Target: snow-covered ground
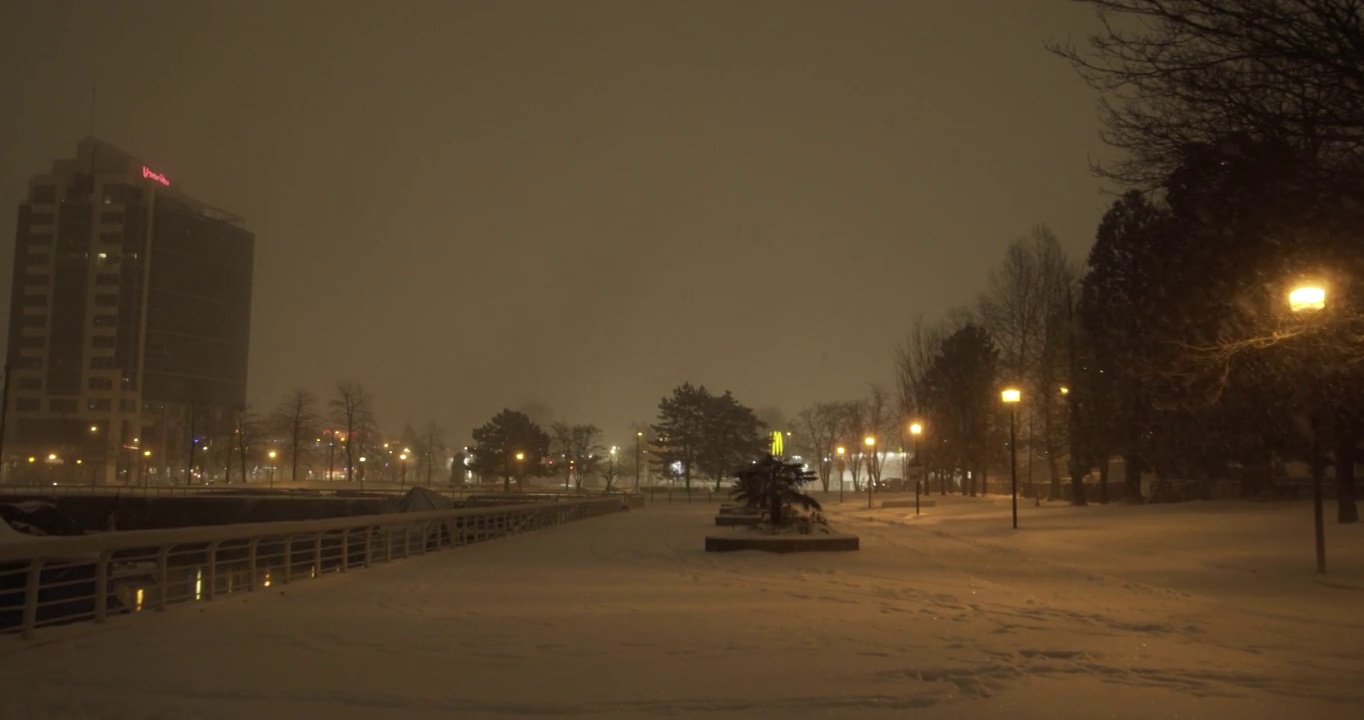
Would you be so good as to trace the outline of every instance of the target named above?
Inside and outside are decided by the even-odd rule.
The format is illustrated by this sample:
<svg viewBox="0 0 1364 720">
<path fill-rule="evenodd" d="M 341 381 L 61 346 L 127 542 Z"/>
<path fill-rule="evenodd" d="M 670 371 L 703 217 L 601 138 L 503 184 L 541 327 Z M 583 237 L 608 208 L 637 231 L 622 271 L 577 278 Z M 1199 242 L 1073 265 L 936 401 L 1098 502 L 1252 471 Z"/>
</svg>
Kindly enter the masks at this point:
<svg viewBox="0 0 1364 720">
<path fill-rule="evenodd" d="M 859 553 L 787 555 L 703 553 L 702 536 L 713 531 L 714 505 L 664 504 L 244 597 L 92 626 L 56 628 L 27 643 L 0 637 L 0 718 L 329 718 L 699 717 L 706 718 L 1321 718 L 1364 718 L 1364 527 L 1327 526 L 1331 575 L 1314 576 L 1309 506 L 1208 503 L 1152 507 L 1021 507 L 1021 531 L 1009 530 L 1007 501 L 952 501 L 920 518 L 903 509 L 859 510 L 860 497 L 828 506 L 835 525 L 863 536 Z"/>
</svg>

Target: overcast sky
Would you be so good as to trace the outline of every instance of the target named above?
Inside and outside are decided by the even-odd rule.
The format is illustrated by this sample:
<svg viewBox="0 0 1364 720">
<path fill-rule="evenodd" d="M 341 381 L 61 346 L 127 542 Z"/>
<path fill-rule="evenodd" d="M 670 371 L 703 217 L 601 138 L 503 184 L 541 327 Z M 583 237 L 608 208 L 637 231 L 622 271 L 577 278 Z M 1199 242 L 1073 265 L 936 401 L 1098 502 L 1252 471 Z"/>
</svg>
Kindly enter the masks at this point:
<svg viewBox="0 0 1364 720">
<path fill-rule="evenodd" d="M 1061 0 L 602 1 L 372 2 L 28 0 L 0 3 L 0 204 L 11 219 L 27 179 L 68 155 L 89 130 L 90 88 L 97 85 L 96 135 L 140 157 L 192 196 L 243 215 L 257 239 L 250 383 L 251 403 L 266 408 L 295 386 L 326 394 L 337 379 L 357 379 L 375 392 L 385 427 L 439 421 L 457 444 L 498 409 L 540 402 L 553 418 L 596 423 L 623 444 L 626 424 L 654 417 L 659 399 L 683 380 L 732 391 L 747 405 L 797 408 L 811 401 L 859 397 L 869 381 L 892 382 L 892 351 L 915 313 L 934 315 L 973 300 L 1010 239 L 1045 221 L 1081 260 L 1109 198 L 1087 165 L 1105 152 L 1097 136 L 1095 97 L 1042 43 L 1087 33 L 1093 23 L 1087 9 Z M 3 253 L 2 283 L 11 280 L 11 245 Z"/>
</svg>

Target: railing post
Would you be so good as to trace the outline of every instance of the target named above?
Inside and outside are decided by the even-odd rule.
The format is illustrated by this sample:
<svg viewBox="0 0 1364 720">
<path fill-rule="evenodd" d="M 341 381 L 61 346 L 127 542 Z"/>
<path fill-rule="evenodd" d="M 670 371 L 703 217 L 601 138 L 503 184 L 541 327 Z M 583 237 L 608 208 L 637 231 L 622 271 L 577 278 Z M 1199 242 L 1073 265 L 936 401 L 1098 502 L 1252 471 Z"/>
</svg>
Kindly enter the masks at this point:
<svg viewBox="0 0 1364 720">
<path fill-rule="evenodd" d="M 32 639 L 36 627 L 38 606 L 40 599 L 41 573 L 46 559 L 35 559 L 30 562 L 26 576 L 25 597 L 21 630 L 21 638 L 26 639 Z"/>
<path fill-rule="evenodd" d="M 386 527 L 385 554 L 385 562 L 391 562 L 393 558 L 392 556 L 393 542 L 393 528 L 391 525 Z"/>
<path fill-rule="evenodd" d="M 170 545 L 163 545 L 159 550 L 157 556 L 158 588 L 158 595 L 156 609 L 159 612 L 164 611 L 168 603 L 169 578 L 168 569 L 168 558 L 170 550 Z"/>
<path fill-rule="evenodd" d="M 365 544 L 363 564 L 364 568 L 370 568 L 372 561 L 372 549 L 377 529 L 376 527 L 364 527 L 365 535 Z"/>
<path fill-rule="evenodd" d="M 411 555 L 410 538 L 411 540 L 411 530 L 410 525 L 404 523 L 403 527 L 404 541 L 403 558 L 409 558 Z"/>
<path fill-rule="evenodd" d="M 348 529 L 342 531 L 342 548 L 339 567 L 339 572 L 347 572 L 349 564 L 349 540 L 350 530 Z"/>
<path fill-rule="evenodd" d="M 284 564 L 283 583 L 288 584 L 292 579 L 292 570 L 293 566 L 292 557 L 293 552 L 292 547 L 294 540 L 294 535 L 287 535 L 284 539 Z"/>
<path fill-rule="evenodd" d="M 252 538 L 248 544 L 248 570 L 250 578 L 248 585 L 248 591 L 255 591 L 258 580 L 257 577 L 257 571 L 259 538 Z"/>
<path fill-rule="evenodd" d="M 98 554 L 96 561 L 94 609 L 94 623 L 104 623 L 107 614 L 108 598 L 108 582 L 109 566 L 111 555 L 111 551 L 103 551 Z"/>
<path fill-rule="evenodd" d="M 207 587 L 206 592 L 203 593 L 204 599 L 210 601 L 214 599 L 217 581 L 217 552 L 220 542 L 216 541 L 209 544 L 206 557 L 207 563 L 207 575 L 206 579 Z"/>
<path fill-rule="evenodd" d="M 323 533 L 320 532 L 315 534 L 314 545 L 314 569 L 312 577 L 316 577 L 322 575 L 322 545 Z"/>
</svg>

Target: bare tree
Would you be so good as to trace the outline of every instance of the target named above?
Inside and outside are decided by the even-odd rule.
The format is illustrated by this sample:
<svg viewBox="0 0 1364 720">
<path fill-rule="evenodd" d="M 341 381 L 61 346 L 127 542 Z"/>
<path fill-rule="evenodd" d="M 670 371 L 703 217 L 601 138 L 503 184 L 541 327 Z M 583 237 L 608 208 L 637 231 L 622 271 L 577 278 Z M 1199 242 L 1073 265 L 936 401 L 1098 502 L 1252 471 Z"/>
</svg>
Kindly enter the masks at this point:
<svg viewBox="0 0 1364 720">
<path fill-rule="evenodd" d="M 359 382 L 349 381 L 339 381 L 329 402 L 330 417 L 333 423 L 343 429 L 345 434 L 344 449 L 345 475 L 347 483 L 354 480 L 355 459 L 374 428 L 373 398 Z"/>
<path fill-rule="evenodd" d="M 899 392 L 902 411 L 907 420 L 923 413 L 927 394 L 926 378 L 928 370 L 942 345 L 942 341 L 950 331 L 946 323 L 927 323 L 921 313 L 914 320 L 905 340 L 895 351 L 896 381 Z"/>
<path fill-rule="evenodd" d="M 246 483 L 248 479 L 248 460 L 251 453 L 259 444 L 261 437 L 261 422 L 249 406 L 243 406 L 236 415 L 234 432 L 235 448 L 239 457 L 242 474 L 242 482 Z M 230 466 L 229 469 L 227 482 L 230 482 Z"/>
<path fill-rule="evenodd" d="M 839 405 L 835 403 L 822 402 L 802 408 L 796 416 L 796 424 L 799 446 L 815 459 L 820 480 L 824 491 L 828 492 L 839 428 Z"/>
<path fill-rule="evenodd" d="M 433 421 L 429 421 L 426 425 L 423 432 L 416 445 L 416 451 L 421 462 L 421 468 L 425 476 L 425 482 L 428 487 L 432 484 L 432 479 L 435 465 L 439 459 L 438 455 L 446 450 L 443 428 Z"/>
<path fill-rule="evenodd" d="M 864 447 L 869 453 L 867 464 L 869 480 L 874 487 L 881 482 L 884 461 L 894 447 L 902 439 L 903 433 L 899 431 L 899 414 L 893 404 L 890 392 L 880 384 L 871 383 L 867 399 L 862 403 L 866 413 L 866 430 L 875 441 L 874 445 Z"/>
<path fill-rule="evenodd" d="M 286 439 L 286 452 L 291 465 L 291 481 L 298 482 L 299 465 L 306 451 L 308 438 L 316 436 L 319 420 L 319 416 L 316 398 L 311 392 L 299 389 L 292 392 L 283 400 L 274 413 L 273 424 Z"/>
<path fill-rule="evenodd" d="M 1029 237 L 1017 239 L 1010 244 L 1000 265 L 991 273 L 989 288 L 979 304 L 981 318 L 1000 349 L 1005 379 L 1019 384 L 1024 391 L 1027 447 L 1041 451 L 1048 466 L 1052 498 L 1060 495 L 1060 457 L 1067 449 L 1068 426 L 1064 419 L 1061 388 L 1068 387 L 1069 304 L 1077 278 L 1077 271 L 1067 258 L 1054 234 L 1043 224 L 1034 227 Z"/>
<path fill-rule="evenodd" d="M 865 457 L 862 452 L 865 438 L 869 429 L 866 404 L 864 400 L 840 402 L 840 435 L 846 448 L 846 460 L 854 485 L 854 490 L 860 490 L 860 480 L 861 470 Z"/>
<path fill-rule="evenodd" d="M 551 434 L 554 439 L 555 453 L 564 457 L 565 486 L 567 487 L 571 477 L 575 482 L 575 487 L 581 490 L 583 480 L 606 453 L 600 443 L 601 431 L 594 424 L 569 424 L 555 421 L 551 427 Z"/>
<path fill-rule="evenodd" d="M 1152 187 L 1161 184 L 1181 162 L 1187 147 L 1217 143 L 1231 134 L 1271 137 L 1321 161 L 1328 167 L 1359 177 L 1364 135 L 1364 59 L 1360 0 L 1079 0 L 1093 7 L 1102 22 L 1083 48 L 1069 42 L 1050 43 L 1049 49 L 1067 60 L 1090 85 L 1105 95 L 1101 108 L 1104 141 L 1127 152 L 1119 164 L 1098 171 L 1128 184 Z"/>
</svg>

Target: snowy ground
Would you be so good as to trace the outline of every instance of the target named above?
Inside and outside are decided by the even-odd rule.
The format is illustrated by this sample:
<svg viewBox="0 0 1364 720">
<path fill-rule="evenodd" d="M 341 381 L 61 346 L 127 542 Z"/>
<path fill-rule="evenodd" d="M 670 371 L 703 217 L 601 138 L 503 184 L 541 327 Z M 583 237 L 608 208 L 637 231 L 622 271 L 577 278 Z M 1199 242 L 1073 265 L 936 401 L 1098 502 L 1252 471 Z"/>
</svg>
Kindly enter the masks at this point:
<svg viewBox="0 0 1364 720">
<path fill-rule="evenodd" d="M 0 637 L 0 718 L 403 718 L 621 717 L 784 718 L 1364 718 L 1364 527 L 1327 526 L 1332 574 L 1313 576 L 1310 511 L 1306 505 L 1195 504 L 1155 507 L 1021 507 L 1021 531 L 1009 530 L 1007 502 L 954 500 L 919 519 L 903 509 L 866 511 L 853 497 L 829 510 L 837 526 L 862 535 L 861 552 L 780 556 L 755 553 L 705 554 L 701 538 L 711 531 L 715 505 L 664 504 L 277 590 L 109 624 L 55 629 L 28 643 Z"/>
</svg>

